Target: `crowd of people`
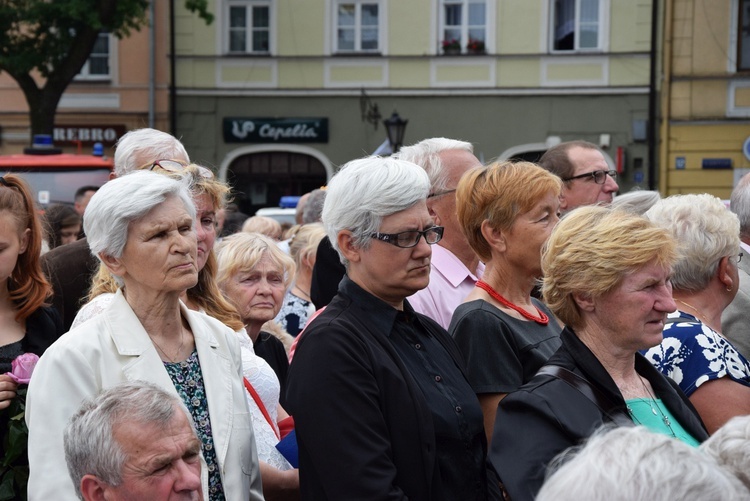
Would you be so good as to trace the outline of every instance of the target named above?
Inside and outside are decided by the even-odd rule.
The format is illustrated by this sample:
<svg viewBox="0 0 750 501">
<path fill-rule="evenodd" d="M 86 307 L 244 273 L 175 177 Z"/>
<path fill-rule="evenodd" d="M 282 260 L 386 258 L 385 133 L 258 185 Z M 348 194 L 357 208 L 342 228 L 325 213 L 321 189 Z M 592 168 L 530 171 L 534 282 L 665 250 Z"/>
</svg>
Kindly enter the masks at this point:
<svg viewBox="0 0 750 501">
<path fill-rule="evenodd" d="M 736 184 L 729 209 L 712 194 L 662 196 L 644 191 L 618 195 L 617 175 L 596 145 L 580 140 L 552 146 L 538 162 L 478 161 L 470 143 L 444 138 L 425 139 L 390 156 L 355 159 L 342 166 L 325 187 L 300 197 L 296 225 L 286 229 L 268 217 L 247 217 L 231 206 L 231 189 L 208 168 L 191 162 L 183 145 L 171 135 L 152 129 L 138 129 L 125 134 L 116 145 L 112 178 L 101 187 L 82 186 L 74 208 L 52 207 L 40 218 L 27 183 L 12 173 L 0 178 L 0 433 L 9 433 L 13 405 L 25 398 L 29 499 L 382 500 L 687 499 L 750 500 L 750 335 L 750 267 L 750 174 Z M 15 373 L 25 353 L 41 357 L 26 379 Z"/>
</svg>

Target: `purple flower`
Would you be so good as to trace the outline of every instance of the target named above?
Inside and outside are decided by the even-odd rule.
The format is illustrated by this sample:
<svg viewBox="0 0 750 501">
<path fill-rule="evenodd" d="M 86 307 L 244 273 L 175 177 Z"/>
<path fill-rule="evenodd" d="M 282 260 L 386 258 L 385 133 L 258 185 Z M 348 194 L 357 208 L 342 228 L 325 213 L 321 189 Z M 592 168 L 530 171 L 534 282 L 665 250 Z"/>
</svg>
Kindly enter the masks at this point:
<svg viewBox="0 0 750 501">
<path fill-rule="evenodd" d="M 12 363 L 12 371 L 5 374 L 9 376 L 17 383 L 24 384 L 28 384 L 31 378 L 32 373 L 39 359 L 39 356 L 33 353 L 25 353 L 14 359 Z"/>
</svg>

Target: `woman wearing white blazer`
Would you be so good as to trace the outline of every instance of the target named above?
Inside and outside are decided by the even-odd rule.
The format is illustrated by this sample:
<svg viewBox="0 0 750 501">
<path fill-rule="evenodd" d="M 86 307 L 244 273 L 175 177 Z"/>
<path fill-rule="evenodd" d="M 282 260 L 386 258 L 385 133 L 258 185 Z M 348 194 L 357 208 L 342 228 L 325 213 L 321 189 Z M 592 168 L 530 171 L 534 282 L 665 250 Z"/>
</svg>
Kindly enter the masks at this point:
<svg viewBox="0 0 750 501">
<path fill-rule="evenodd" d="M 179 300 L 180 294 L 197 283 L 195 213 L 187 180 L 179 181 L 143 170 L 109 182 L 98 191 L 88 206 L 84 225 L 91 250 L 122 284 L 106 312 L 72 330 L 52 346 L 36 367 L 28 392 L 26 418 L 29 429 L 29 499 L 76 499 L 75 488 L 67 474 L 62 441 L 63 430 L 69 419 L 84 399 L 123 381 L 145 380 L 181 397 L 193 416 L 202 445 L 202 468 L 203 496 L 206 500 L 237 500 L 262 499 L 259 471 L 251 424 L 242 384 L 240 352 L 233 332 L 219 321 L 187 309 Z"/>
</svg>

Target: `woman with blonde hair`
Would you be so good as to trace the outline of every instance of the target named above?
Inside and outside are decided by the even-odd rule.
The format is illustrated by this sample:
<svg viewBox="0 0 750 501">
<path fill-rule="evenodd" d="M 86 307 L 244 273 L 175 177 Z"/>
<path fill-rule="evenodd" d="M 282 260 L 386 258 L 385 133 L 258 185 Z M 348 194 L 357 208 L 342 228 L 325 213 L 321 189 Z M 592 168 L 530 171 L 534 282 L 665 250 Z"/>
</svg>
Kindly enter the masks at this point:
<svg viewBox="0 0 750 501">
<path fill-rule="evenodd" d="M 283 228 L 279 222 L 272 218 L 264 216 L 252 216 L 245 221 L 242 226 L 242 232 L 251 233 L 259 233 L 268 237 L 277 242 L 281 240 L 283 233 Z"/>
<path fill-rule="evenodd" d="M 739 221 L 737 215 L 729 211 L 718 198 L 707 194 L 671 195 L 654 205 L 646 214 L 647 218 L 670 232 L 678 242 L 681 256 L 675 264 L 672 277 L 673 295 L 677 304 L 676 311 L 670 313 L 668 322 L 664 327 L 664 340 L 644 354 L 662 372 L 677 382 L 699 412 L 710 433 L 714 432 L 734 416 L 750 414 L 750 364 L 722 333 L 721 314 L 733 300 L 739 289 L 738 261 L 744 257 L 740 250 Z"/>
<path fill-rule="evenodd" d="M 238 334 L 242 352 L 243 364 L 246 379 L 253 390 L 248 389 L 247 399 L 252 415 L 265 492 L 269 496 L 271 488 L 277 494 L 281 491 L 297 494 L 299 487 L 299 474 L 276 448 L 281 436 L 279 423 L 289 416 L 280 404 L 280 398 L 285 390 L 288 365 L 284 348 L 276 338 L 262 330 L 265 323 L 274 318 L 280 309 L 284 294 L 294 274 L 294 262 L 270 239 L 260 234 L 240 232 L 225 238 L 219 245 L 217 255 L 219 264 L 217 281 L 227 298 L 232 302 L 239 312 L 245 327 L 244 331 Z M 260 360 L 256 353 L 265 359 Z"/>
<path fill-rule="evenodd" d="M 544 479 L 546 466 L 557 454 L 588 437 L 605 422 L 627 427 L 637 424 L 695 446 L 707 438 L 707 433 L 696 411 L 676 384 L 653 367 L 638 351 L 660 344 L 667 314 L 675 309 L 670 280 L 673 264 L 677 258 L 677 245 L 667 230 L 658 227 L 641 216 L 604 207 L 578 207 L 563 217 L 551 234 L 542 254 L 543 297 L 552 312 L 566 325 L 561 334 L 561 347 L 529 382 L 503 399 L 498 408 L 489 457 L 513 501 L 533 500 Z"/>
<path fill-rule="evenodd" d="M 313 223 L 300 226 L 290 239 L 289 246 L 289 252 L 296 265 L 296 273 L 294 277 L 293 285 L 287 292 L 284 298 L 282 307 L 275 320 L 290 334 L 296 337 L 304 328 L 308 320 L 315 313 L 315 307 L 311 300 L 310 289 L 313 268 L 315 264 L 318 245 L 325 235 L 325 229 L 321 223 Z"/>
<path fill-rule="evenodd" d="M 541 249 L 559 219 L 561 183 L 558 177 L 530 162 L 500 162 L 472 169 L 461 178 L 456 195 L 458 219 L 471 247 L 485 265 L 484 275 L 470 294 L 454 313 L 449 330 L 466 359 L 468 378 L 481 403 L 488 442 L 491 438 L 498 403 L 508 394 L 530 379 L 560 345 L 559 335 L 561 328 L 548 308 L 530 295 L 541 274 Z"/>
</svg>

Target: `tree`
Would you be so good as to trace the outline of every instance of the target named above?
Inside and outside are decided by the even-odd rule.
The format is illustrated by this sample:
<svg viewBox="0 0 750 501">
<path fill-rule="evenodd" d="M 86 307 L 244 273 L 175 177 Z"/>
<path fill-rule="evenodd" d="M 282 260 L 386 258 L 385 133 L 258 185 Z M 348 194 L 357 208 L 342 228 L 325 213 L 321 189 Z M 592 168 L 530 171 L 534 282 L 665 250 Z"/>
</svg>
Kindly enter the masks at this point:
<svg viewBox="0 0 750 501">
<path fill-rule="evenodd" d="M 28 103 L 32 134 L 52 134 L 55 114 L 64 91 L 86 62 L 101 31 L 109 32 L 120 38 L 127 37 L 132 29 L 138 30 L 147 22 L 146 13 L 150 0 L 0 0 L 0 72 L 5 71 L 16 81 L 23 92 Z M 214 18 L 207 10 L 207 0 L 184 0 L 186 8 L 196 13 L 209 24 Z"/>
</svg>

